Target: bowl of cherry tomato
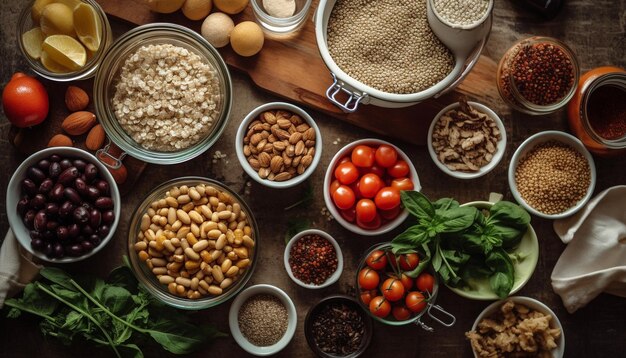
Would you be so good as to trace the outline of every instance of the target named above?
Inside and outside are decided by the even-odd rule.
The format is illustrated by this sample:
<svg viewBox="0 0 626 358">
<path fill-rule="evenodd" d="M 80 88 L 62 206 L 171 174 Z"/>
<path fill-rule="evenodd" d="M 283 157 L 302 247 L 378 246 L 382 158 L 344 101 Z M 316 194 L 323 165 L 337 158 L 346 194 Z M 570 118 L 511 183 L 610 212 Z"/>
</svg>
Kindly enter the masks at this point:
<svg viewBox="0 0 626 358">
<path fill-rule="evenodd" d="M 428 269 L 429 262 L 420 260 L 420 254 L 416 252 L 410 252 L 394 255 L 391 249 L 391 244 L 388 242 L 375 245 L 366 251 L 365 255 L 361 258 L 356 277 L 356 284 L 358 291 L 357 301 L 374 319 L 385 324 L 397 326 L 413 323 L 429 331 L 434 330 L 420 320 L 425 313 L 434 320 L 447 327 L 451 327 L 456 321 L 455 317 L 435 303 L 439 287 L 437 277 Z M 447 318 L 442 319 L 433 313 L 433 309 Z"/>
<path fill-rule="evenodd" d="M 324 198 L 327 208 L 336 220 L 345 228 L 360 235 L 378 235 L 391 231 L 402 223 L 408 217 L 408 212 L 401 207 L 400 190 L 421 190 L 419 179 L 416 171 L 408 156 L 397 147 L 385 141 L 377 139 L 362 139 L 351 143 L 339 150 L 329 164 L 324 181 Z"/>
</svg>

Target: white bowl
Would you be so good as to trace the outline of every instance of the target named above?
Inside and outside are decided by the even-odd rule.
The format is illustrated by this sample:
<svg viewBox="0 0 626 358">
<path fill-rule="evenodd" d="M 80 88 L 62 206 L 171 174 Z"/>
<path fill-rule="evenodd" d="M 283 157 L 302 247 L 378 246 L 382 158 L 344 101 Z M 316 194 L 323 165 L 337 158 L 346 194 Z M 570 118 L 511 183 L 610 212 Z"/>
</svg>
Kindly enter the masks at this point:
<svg viewBox="0 0 626 358">
<path fill-rule="evenodd" d="M 431 157 L 437 167 L 447 174 L 453 177 L 463 179 L 472 179 L 480 177 L 486 174 L 492 170 L 497 166 L 504 156 L 506 149 L 507 140 L 506 135 L 506 130 L 502 121 L 496 113 L 489 108 L 482 104 L 474 102 L 468 102 L 472 107 L 494 119 L 502 136 L 497 146 L 497 150 L 490 163 L 482 167 L 476 172 L 470 172 L 454 171 L 445 166 L 438 158 L 432 145 L 432 138 L 435 125 L 439 120 L 441 116 L 450 110 L 457 108 L 461 105 L 457 102 L 446 107 L 439 112 L 431 123 L 428 131 L 427 144 L 428 150 Z"/>
<path fill-rule="evenodd" d="M 334 238 L 324 231 L 314 229 L 310 229 L 301 232 L 292 237 L 286 246 L 284 253 L 284 265 L 288 275 L 295 283 L 303 287 L 311 289 L 318 289 L 327 287 L 338 281 L 342 273 L 343 267 L 343 256 L 340 247 Z M 294 276 L 289 263 L 290 252 L 293 244 L 301 238 L 308 235 L 318 235 L 331 243 L 335 249 L 337 256 L 337 267 L 334 273 L 321 285 L 309 284 L 305 283 Z"/>
<path fill-rule="evenodd" d="M 595 187 L 597 178 L 595 165 L 592 156 L 582 143 L 575 137 L 569 134 L 558 131 L 544 131 L 531 136 L 522 143 L 515 152 L 511 160 L 508 172 L 508 180 L 511 192 L 518 203 L 531 213 L 537 216 L 548 219 L 559 219 L 572 215 L 581 209 L 591 198 Z M 515 172 L 520 160 L 529 152 L 538 145 L 548 141 L 557 141 L 568 145 L 583 155 L 589 164 L 591 178 L 589 187 L 584 197 L 575 205 L 562 213 L 556 214 L 545 214 L 530 206 L 521 196 L 517 188 L 515 180 Z"/>
<path fill-rule="evenodd" d="M 232 336 L 242 349 L 251 354 L 259 356 L 269 356 L 277 353 L 287 346 L 293 337 L 297 326 L 297 314 L 295 306 L 290 297 L 283 291 L 275 286 L 264 284 L 259 284 L 248 288 L 241 292 L 232 303 L 229 312 L 229 325 Z M 258 294 L 267 294 L 272 295 L 281 300 L 288 312 L 288 326 L 286 331 L 282 338 L 274 345 L 262 347 L 250 343 L 243 335 L 240 330 L 238 320 L 239 311 L 242 305 L 249 298 Z"/>
<path fill-rule="evenodd" d="M 511 300 L 517 304 L 522 304 L 533 310 L 541 312 L 552 316 L 553 318 L 550 323 L 550 328 L 559 328 L 561 332 L 557 345 L 558 346 L 551 351 L 553 358 L 560 358 L 564 356 L 565 346 L 565 338 L 562 325 L 555 313 L 547 306 L 541 302 L 532 298 L 520 296 L 514 296 L 503 300 L 495 302 L 486 307 L 479 315 L 472 326 L 472 330 L 476 331 L 479 323 L 483 319 L 491 316 L 499 311 L 501 307 L 507 300 Z M 472 348 L 475 358 L 479 357 Z"/>
<path fill-rule="evenodd" d="M 332 200 L 329 188 L 333 180 L 333 176 L 334 170 L 339 160 L 348 155 L 357 145 L 363 145 L 378 146 L 384 144 L 391 146 L 397 151 L 399 158 L 404 160 L 409 164 L 410 178 L 413 182 L 415 191 L 421 191 L 421 187 L 418 175 L 414 166 L 409 157 L 398 147 L 388 142 L 379 139 L 371 138 L 354 141 L 348 144 L 337 152 L 329 164 L 325 175 L 323 193 L 326 206 L 337 222 L 347 229 L 359 235 L 372 236 L 378 235 L 389 232 L 399 226 L 409 215 L 408 211 L 405 208 L 395 219 L 388 222 L 377 229 L 364 229 L 354 224 L 349 222 L 342 217 Z"/>
<path fill-rule="evenodd" d="M 119 191 L 117 186 L 112 176 L 105 166 L 93 155 L 81 149 L 70 147 L 54 147 L 41 150 L 33 154 L 25 160 L 21 164 L 12 175 L 7 188 L 6 201 L 6 210 L 10 226 L 17 240 L 25 250 L 41 260 L 57 263 L 70 263 L 80 261 L 90 257 L 100 251 L 111 239 L 114 235 L 120 219 L 121 203 Z M 110 232 L 102 241 L 102 242 L 91 251 L 81 256 L 76 257 L 50 258 L 41 252 L 33 250 L 30 243 L 31 241 L 28 228 L 26 228 L 21 218 L 16 211 L 17 204 L 21 196 L 21 181 L 25 178 L 27 169 L 43 159 L 50 157 L 53 153 L 62 156 L 79 158 L 96 165 L 102 178 L 109 183 L 111 200 L 112 198 L 114 206 L 115 219 L 110 228 Z"/>
<path fill-rule="evenodd" d="M 236 133 L 235 144 L 236 153 L 240 163 L 244 170 L 252 179 L 265 186 L 280 189 L 289 188 L 297 185 L 305 181 L 313 172 L 317 166 L 321 158 L 322 150 L 322 136 L 319 128 L 311 116 L 306 112 L 297 106 L 283 102 L 273 102 L 259 106 L 249 113 L 242 121 Z M 249 164 L 243 152 L 243 140 L 248 130 L 249 124 L 257 118 L 262 113 L 269 110 L 277 110 L 279 109 L 285 110 L 298 115 L 315 130 L 316 135 L 315 152 L 311 165 L 305 170 L 303 174 L 295 176 L 291 179 L 281 182 L 273 181 L 261 178 L 255 170 Z"/>
</svg>

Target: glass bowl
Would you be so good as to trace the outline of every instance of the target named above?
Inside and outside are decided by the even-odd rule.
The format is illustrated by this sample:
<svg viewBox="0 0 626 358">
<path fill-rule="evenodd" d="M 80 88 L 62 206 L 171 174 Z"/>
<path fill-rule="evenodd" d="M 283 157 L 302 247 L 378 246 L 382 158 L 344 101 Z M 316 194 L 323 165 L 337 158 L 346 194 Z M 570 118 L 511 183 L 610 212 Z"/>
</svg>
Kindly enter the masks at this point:
<svg viewBox="0 0 626 358">
<path fill-rule="evenodd" d="M 93 53 L 88 52 L 87 62 L 80 70 L 63 73 L 54 72 L 49 70 L 38 60 L 31 57 L 26 51 L 22 39 L 23 34 L 36 26 L 33 21 L 31 15 L 31 9 L 35 1 L 28 2 L 19 15 L 17 27 L 17 41 L 19 48 L 30 67 L 39 75 L 47 79 L 60 82 L 66 82 L 85 79 L 94 76 L 108 49 L 112 42 L 113 34 L 105 12 L 95 0 L 76 0 L 75 3 L 83 2 L 92 6 L 95 11 L 97 19 L 101 24 L 101 41 L 100 46 L 97 52 Z"/>
<path fill-rule="evenodd" d="M 166 23 L 154 23 L 138 27 L 128 32 L 118 39 L 107 52 L 97 72 L 94 83 L 94 96 L 95 112 L 110 140 L 128 154 L 145 162 L 159 164 L 176 164 L 195 158 L 210 148 L 218 139 L 226 126 L 230 114 L 232 97 L 232 88 L 231 77 L 224 61 L 215 48 L 208 43 L 201 35 L 183 26 Z M 112 103 L 116 89 L 116 85 L 126 60 L 142 47 L 157 44 L 169 44 L 186 49 L 198 55 L 213 68 L 218 79 L 220 92 L 217 107 L 218 114 L 213 123 L 210 131 L 196 143 L 181 150 L 168 152 L 146 149 L 134 140 L 123 128 L 118 121 Z"/>
<path fill-rule="evenodd" d="M 312 0 L 294 0 L 295 4 L 295 10 L 292 16 L 282 18 L 270 15 L 265 8 L 262 0 L 250 0 L 257 21 L 268 34 L 280 37 L 293 33 L 299 30 L 305 22 L 310 8 L 311 8 Z"/>
<path fill-rule="evenodd" d="M 176 308 L 194 310 L 209 308 L 225 302 L 238 293 L 245 285 L 252 275 L 257 262 L 259 246 L 259 236 L 258 227 L 250 209 L 247 205 L 236 193 L 220 182 L 207 178 L 190 176 L 173 179 L 158 186 L 139 204 L 130 221 L 128 239 L 128 253 L 132 270 L 139 281 L 150 293 L 163 302 Z M 234 203 L 238 203 L 241 208 L 241 212 L 245 214 L 251 231 L 250 237 L 254 240 L 254 245 L 251 249 L 252 253 L 248 253 L 248 257 L 251 261 L 245 272 L 219 295 L 209 295 L 195 299 L 178 296 L 170 293 L 166 284 L 162 284 L 145 262 L 141 260 L 135 246 L 142 234 L 142 218 L 147 212 L 155 207 L 160 199 L 166 198 L 168 192 L 175 186 L 179 187 L 183 185 L 191 187 L 199 184 L 207 184 L 231 196 Z M 212 254 L 213 249 L 208 249 L 206 254 L 202 251 L 198 254 L 201 258 L 199 262 L 206 262 L 205 255 L 209 255 L 210 250 Z M 189 278 L 198 277 L 197 273 L 193 273 Z M 208 262 L 219 263 L 220 258 Z M 153 250 L 152 245 L 145 250 Z M 225 247 L 232 247 L 227 242 Z M 211 276 L 210 272 L 204 276 Z M 198 241 L 204 241 L 201 237 Z M 185 258 L 188 253 L 184 253 Z"/>
</svg>

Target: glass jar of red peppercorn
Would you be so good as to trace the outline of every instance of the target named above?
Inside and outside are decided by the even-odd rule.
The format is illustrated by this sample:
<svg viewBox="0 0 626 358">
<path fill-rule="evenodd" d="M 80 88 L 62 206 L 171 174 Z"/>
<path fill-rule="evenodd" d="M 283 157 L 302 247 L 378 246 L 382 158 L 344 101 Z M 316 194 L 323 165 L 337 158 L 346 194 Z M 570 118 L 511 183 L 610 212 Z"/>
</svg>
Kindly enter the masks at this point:
<svg viewBox="0 0 626 358">
<path fill-rule="evenodd" d="M 572 100 L 568 106 L 568 116 L 570 128 L 574 133 L 592 153 L 602 156 L 610 156 L 626 154 L 626 69 L 610 66 L 604 66 L 592 70 L 584 74 L 581 78 Z"/>
<path fill-rule="evenodd" d="M 565 44 L 554 38 L 535 36 L 517 42 L 505 53 L 499 64 L 497 72 L 497 87 L 502 98 L 511 106 L 518 111 L 533 115 L 539 115 L 552 113 L 564 106 L 573 97 L 579 77 L 579 66 L 573 51 Z"/>
</svg>

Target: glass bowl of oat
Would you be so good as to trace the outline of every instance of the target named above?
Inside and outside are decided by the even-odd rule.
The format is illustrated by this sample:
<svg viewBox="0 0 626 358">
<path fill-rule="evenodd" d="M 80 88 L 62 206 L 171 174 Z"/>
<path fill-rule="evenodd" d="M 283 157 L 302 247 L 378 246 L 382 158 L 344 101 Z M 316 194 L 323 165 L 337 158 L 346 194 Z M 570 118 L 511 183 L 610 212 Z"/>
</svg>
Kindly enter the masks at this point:
<svg viewBox="0 0 626 358">
<path fill-rule="evenodd" d="M 149 163 L 164 164 L 176 164 L 199 156 L 215 143 L 225 128 L 231 109 L 232 87 L 230 75 L 225 63 L 215 48 L 197 33 L 183 26 L 167 23 L 154 23 L 135 28 L 118 39 L 106 53 L 94 80 L 94 95 L 95 111 L 110 140 L 131 156 Z"/>
</svg>

